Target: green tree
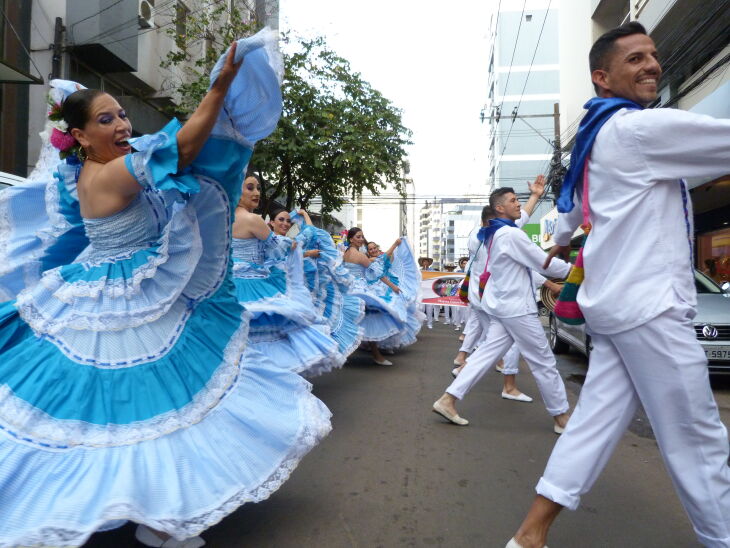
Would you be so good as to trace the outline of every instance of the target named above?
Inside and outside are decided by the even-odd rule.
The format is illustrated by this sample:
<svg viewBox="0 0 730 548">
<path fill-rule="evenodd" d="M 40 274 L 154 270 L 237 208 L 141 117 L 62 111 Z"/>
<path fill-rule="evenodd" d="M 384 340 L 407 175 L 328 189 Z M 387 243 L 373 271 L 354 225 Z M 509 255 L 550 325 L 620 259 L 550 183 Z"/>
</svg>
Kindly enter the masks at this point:
<svg viewBox="0 0 730 548">
<path fill-rule="evenodd" d="M 275 132 L 258 145 L 253 160 L 254 169 L 268 182 L 266 190 L 267 200 L 277 199 L 290 208 L 295 206 L 308 208 L 315 196 L 322 199 L 322 212 L 326 214 L 341 207 L 345 202 L 366 190 L 376 195 L 390 183 L 403 196 L 406 173 L 405 150 L 412 132 L 403 126 L 400 111 L 358 74 L 352 71 L 348 62 L 327 47 L 323 38 L 297 40 L 295 52 L 284 54 L 285 73 L 282 87 L 284 103 L 283 115 Z M 283 40 L 288 45 L 288 36 Z"/>
<path fill-rule="evenodd" d="M 289 40 L 289 35 L 284 35 L 283 115 L 274 133 L 258 144 L 252 160 L 252 170 L 259 174 L 264 182 L 262 206 L 265 210 L 273 199 L 291 208 L 295 206 L 308 208 L 314 198 L 321 198 L 323 214 L 331 213 L 366 190 L 376 195 L 390 184 L 403 196 L 407 170 L 405 147 L 410 144 L 411 133 L 402 123 L 400 110 L 352 69 L 347 61 L 328 48 L 323 38 Z M 178 67 L 183 73 L 183 82 L 176 86 L 180 99 L 177 109 L 183 115 L 193 111 L 207 90 L 209 72 L 217 59 L 234 39 L 252 34 L 257 28 L 257 21 L 243 18 L 252 10 L 229 9 L 229 2 L 213 2 L 209 9 L 176 15 L 179 23 L 184 22 L 184 33 L 180 33 L 180 24 L 167 30 L 176 41 L 177 49 L 169 53 L 162 66 L 166 68 Z"/>
<path fill-rule="evenodd" d="M 184 116 L 193 112 L 208 90 L 210 72 L 218 58 L 223 54 L 234 40 L 251 35 L 257 30 L 258 24 L 255 18 L 253 0 L 247 1 L 228 2 L 218 0 L 198 7 L 192 11 L 188 11 L 179 4 L 168 7 L 166 15 L 171 18 L 171 23 L 165 27 L 165 32 L 174 39 L 176 48 L 168 52 L 160 67 L 167 69 L 178 68 L 180 80 L 172 83 L 178 103 L 174 109 L 174 114 Z"/>
</svg>

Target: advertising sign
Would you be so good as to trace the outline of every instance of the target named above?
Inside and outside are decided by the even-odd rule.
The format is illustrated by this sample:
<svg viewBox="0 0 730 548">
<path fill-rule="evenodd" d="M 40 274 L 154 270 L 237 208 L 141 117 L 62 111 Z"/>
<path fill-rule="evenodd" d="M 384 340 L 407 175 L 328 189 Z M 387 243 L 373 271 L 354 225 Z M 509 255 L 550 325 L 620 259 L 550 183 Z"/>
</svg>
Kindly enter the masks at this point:
<svg viewBox="0 0 730 548">
<path fill-rule="evenodd" d="M 466 273 L 427 271 L 422 271 L 421 294 L 421 303 L 426 304 L 445 306 L 459 306 L 464 307 L 467 305 L 458 297 L 458 291 Z"/>
<path fill-rule="evenodd" d="M 526 224 L 521 228 L 525 231 L 532 242 L 539 246 L 541 240 L 540 235 L 541 237 L 541 225 L 538 223 L 529 223 L 531 224 Z"/>
</svg>

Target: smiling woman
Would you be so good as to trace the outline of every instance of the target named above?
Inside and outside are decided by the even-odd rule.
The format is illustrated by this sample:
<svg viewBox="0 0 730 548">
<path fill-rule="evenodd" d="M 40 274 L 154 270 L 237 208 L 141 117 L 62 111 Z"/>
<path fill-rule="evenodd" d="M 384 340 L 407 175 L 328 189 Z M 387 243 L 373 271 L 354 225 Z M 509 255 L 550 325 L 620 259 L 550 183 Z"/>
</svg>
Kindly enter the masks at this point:
<svg viewBox="0 0 730 548">
<path fill-rule="evenodd" d="M 0 502 L 0 546 L 80 546 L 95 530 L 112 528 L 130 519 L 140 524 L 136 538 L 145 545 L 195 548 L 205 543 L 196 535 L 245 503 L 265 499 L 283 483 L 299 461 L 330 429 L 328 409 L 310 393 L 309 384 L 246 346 L 249 314 L 235 298 L 230 266 L 231 213 L 241 195 L 241 179 L 256 142 L 275 129 L 281 108 L 274 33 L 266 31 L 235 43 L 212 70 L 210 91 L 184 126 L 174 120 L 156 134 L 141 137 L 130 147 L 131 123 L 112 96 L 61 81 L 69 93 L 50 141 L 67 147 L 66 133 L 76 139 L 86 154 L 69 154 L 48 184 L 25 183 L 1 192 L 0 277 L 8 300 L 0 305 L 0 485 L 16 485 Z M 222 107 L 230 115 L 217 122 Z M 32 255 L 23 253 L 37 239 Z M 3 269 L 10 258 L 13 271 Z"/>
</svg>

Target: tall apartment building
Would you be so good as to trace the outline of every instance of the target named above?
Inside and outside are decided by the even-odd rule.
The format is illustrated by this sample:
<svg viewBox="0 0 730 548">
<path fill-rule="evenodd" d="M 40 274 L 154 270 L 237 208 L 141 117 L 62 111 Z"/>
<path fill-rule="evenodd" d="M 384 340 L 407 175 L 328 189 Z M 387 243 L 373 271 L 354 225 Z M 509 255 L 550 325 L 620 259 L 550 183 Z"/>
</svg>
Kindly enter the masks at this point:
<svg viewBox="0 0 730 548">
<path fill-rule="evenodd" d="M 427 256 L 434 259 L 433 269 L 442 269 L 445 265 L 456 264 L 459 258 L 468 255 L 468 237 L 472 230 L 480 224 L 482 205 L 453 199 L 435 199 L 431 202 L 427 202 L 421 209 L 419 217 L 419 256 Z"/>
<path fill-rule="evenodd" d="M 557 3 L 550 0 L 503 0 L 493 15 L 491 23 L 492 43 L 489 64 L 488 95 L 483 114 L 485 122 L 489 121 L 490 137 L 489 152 L 490 178 L 494 188 L 511 187 L 520 195 L 527 196 L 527 182 L 533 180 L 538 173 L 547 174 L 554 148 L 552 142 L 555 138 L 555 104 L 560 103 L 561 91 L 560 81 L 559 24 Z M 533 214 L 537 219 L 552 206 L 546 199 Z"/>
<path fill-rule="evenodd" d="M 189 18 L 211 8 L 211 2 L 204 0 L 22 0 L 1 0 L 5 16 L 0 27 L 0 59 L 37 78 L 27 83 L 3 83 L 0 92 L 0 170 L 25 176 L 36 160 L 40 147 L 39 133 L 45 124 L 47 83 L 52 77 L 75 80 L 86 86 L 101 89 L 115 96 L 127 111 L 133 123 L 135 134 L 154 132 L 161 128 L 170 117 L 168 107 L 173 107 L 178 99 L 177 86 L 188 77 L 182 68 L 162 69 L 161 63 L 176 46 L 168 31 L 185 35 Z M 250 17 L 260 12 L 269 24 L 278 28 L 278 0 L 219 0 L 218 4 L 225 3 L 229 9 L 234 6 Z M 208 43 L 201 41 L 191 46 L 193 56 L 202 55 Z M 0 82 L 8 81 L 0 70 Z"/>
</svg>

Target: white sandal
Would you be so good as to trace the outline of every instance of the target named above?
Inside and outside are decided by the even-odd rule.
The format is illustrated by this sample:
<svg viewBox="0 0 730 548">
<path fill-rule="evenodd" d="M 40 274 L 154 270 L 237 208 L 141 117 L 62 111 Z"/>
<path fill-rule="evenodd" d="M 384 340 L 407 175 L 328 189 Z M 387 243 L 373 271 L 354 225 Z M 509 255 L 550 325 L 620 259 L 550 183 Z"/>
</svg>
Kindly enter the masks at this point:
<svg viewBox="0 0 730 548">
<path fill-rule="evenodd" d="M 200 536 L 192 537 L 180 541 L 170 537 L 166 540 L 161 539 L 151 528 L 141 524 L 136 528 L 135 537 L 143 545 L 155 548 L 199 548 L 205 545 L 205 541 Z"/>
</svg>

